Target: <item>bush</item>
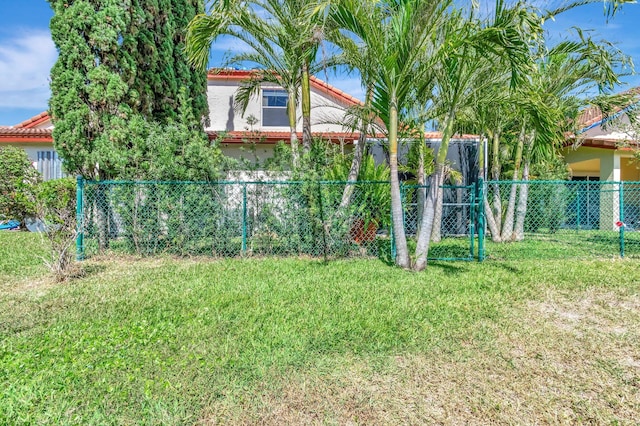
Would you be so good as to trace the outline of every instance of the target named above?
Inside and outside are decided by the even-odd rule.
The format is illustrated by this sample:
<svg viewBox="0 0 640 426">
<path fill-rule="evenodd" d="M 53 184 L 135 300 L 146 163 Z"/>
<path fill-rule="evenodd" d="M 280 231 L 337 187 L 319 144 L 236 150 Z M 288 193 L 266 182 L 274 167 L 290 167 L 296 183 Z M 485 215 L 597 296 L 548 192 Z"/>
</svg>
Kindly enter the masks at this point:
<svg viewBox="0 0 640 426">
<path fill-rule="evenodd" d="M 41 179 L 40 174 L 34 168 L 29 161 L 26 152 L 19 148 L 9 146 L 0 148 L 0 191 L 0 220 L 17 219 L 23 223 L 26 217 L 33 216 L 36 212 L 34 187 Z"/>
<path fill-rule="evenodd" d="M 75 239 L 77 234 L 76 225 L 76 182 L 71 177 L 43 182 L 37 186 L 36 195 L 36 203 L 37 217 L 45 223 L 45 233 L 50 243 L 50 258 L 44 261 L 59 282 L 68 276 L 68 271 L 73 262 Z"/>
</svg>

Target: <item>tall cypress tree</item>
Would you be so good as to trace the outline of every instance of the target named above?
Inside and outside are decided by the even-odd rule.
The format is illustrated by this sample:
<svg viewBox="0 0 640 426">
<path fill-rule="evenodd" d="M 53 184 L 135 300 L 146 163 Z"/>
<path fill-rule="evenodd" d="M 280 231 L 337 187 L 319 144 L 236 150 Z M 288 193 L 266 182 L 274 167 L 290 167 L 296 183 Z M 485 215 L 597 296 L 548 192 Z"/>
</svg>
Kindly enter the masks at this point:
<svg viewBox="0 0 640 426">
<path fill-rule="evenodd" d="M 55 126 L 53 134 L 56 149 L 64 159 L 67 171 L 93 177 L 105 177 L 111 163 L 119 160 L 109 155 L 105 158 L 104 154 L 112 151 L 108 139 L 103 136 L 111 116 L 129 116 L 131 112 L 129 105 L 129 89 L 126 79 L 133 71 L 134 67 L 120 52 L 122 36 L 130 23 L 130 15 L 121 0 L 49 0 L 54 13 L 50 26 L 53 39 L 60 54 L 51 72 L 51 89 L 50 110 Z"/>
<path fill-rule="evenodd" d="M 121 177 L 124 171 L 140 163 L 140 158 L 154 154 L 141 151 L 140 144 L 133 144 L 132 139 L 148 137 L 150 130 L 147 124 L 167 125 L 171 123 L 178 123 L 190 129 L 200 129 L 198 142 L 203 143 L 204 133 L 201 129 L 201 121 L 208 116 L 206 93 L 206 75 L 189 67 L 184 51 L 184 35 L 187 24 L 194 15 L 204 10 L 203 0 L 48 0 L 55 13 L 50 25 L 53 39 L 59 51 L 59 57 L 51 72 L 51 89 L 50 110 L 55 127 L 54 138 L 56 148 L 65 161 L 67 171 L 89 177 L 104 179 Z M 193 114 L 179 114 L 178 110 L 185 101 Z M 185 117 L 192 117 L 190 123 L 182 123 Z"/>
<path fill-rule="evenodd" d="M 144 115 L 164 123 L 178 119 L 178 100 L 181 89 L 185 87 L 189 101 L 195 117 L 206 117 L 208 111 L 206 93 L 206 75 L 193 69 L 188 65 L 184 47 L 185 43 L 185 30 L 190 20 L 198 13 L 204 13 L 204 2 L 200 0 L 132 0 L 131 11 L 132 17 L 123 48 L 137 66 L 135 77 L 131 83 L 131 88 L 137 97 L 135 107 Z"/>
</svg>

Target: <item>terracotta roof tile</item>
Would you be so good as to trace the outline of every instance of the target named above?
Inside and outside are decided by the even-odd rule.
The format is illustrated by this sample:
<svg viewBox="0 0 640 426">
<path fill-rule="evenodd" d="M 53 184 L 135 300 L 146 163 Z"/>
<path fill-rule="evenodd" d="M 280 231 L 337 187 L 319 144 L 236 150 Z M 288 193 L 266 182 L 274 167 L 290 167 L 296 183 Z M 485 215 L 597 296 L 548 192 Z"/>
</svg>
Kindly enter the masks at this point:
<svg viewBox="0 0 640 426">
<path fill-rule="evenodd" d="M 589 107 L 583 111 L 577 119 L 578 125 L 582 130 L 589 127 L 604 120 L 605 118 L 602 112 L 599 108 L 595 107 Z M 622 94 L 636 95 L 640 95 L 640 87 L 636 87 L 623 92 Z M 618 112 L 627 107 L 626 105 L 622 107 L 616 108 L 614 112 Z"/>
<path fill-rule="evenodd" d="M 362 102 L 356 98 L 314 76 L 310 77 L 311 86 L 317 90 L 343 102 L 348 105 L 362 105 Z M 248 80 L 253 74 L 260 70 L 241 70 L 229 69 L 211 68 L 208 73 L 208 79 L 213 81 L 217 80 L 228 81 Z"/>
<path fill-rule="evenodd" d="M 41 142 L 53 142 L 52 129 L 22 128 L 6 127 L 4 128 L 0 128 L 0 143 Z"/>
<path fill-rule="evenodd" d="M 16 128 L 31 128 L 36 126 L 50 119 L 50 117 L 47 111 L 45 111 L 41 113 L 22 122 L 14 126 Z"/>
<path fill-rule="evenodd" d="M 234 131 L 228 132 L 211 130 L 207 130 L 207 134 L 212 141 L 220 136 L 225 136 L 221 143 L 226 143 L 237 144 L 251 141 L 252 142 L 268 144 L 274 144 L 280 141 L 287 143 L 290 141 L 290 133 L 285 131 L 270 131 L 264 132 Z M 343 141 L 347 143 L 351 143 L 359 137 L 359 133 L 339 132 L 313 132 L 314 137 L 332 141 L 337 143 Z M 300 143 L 302 139 L 302 133 L 297 133 Z"/>
</svg>

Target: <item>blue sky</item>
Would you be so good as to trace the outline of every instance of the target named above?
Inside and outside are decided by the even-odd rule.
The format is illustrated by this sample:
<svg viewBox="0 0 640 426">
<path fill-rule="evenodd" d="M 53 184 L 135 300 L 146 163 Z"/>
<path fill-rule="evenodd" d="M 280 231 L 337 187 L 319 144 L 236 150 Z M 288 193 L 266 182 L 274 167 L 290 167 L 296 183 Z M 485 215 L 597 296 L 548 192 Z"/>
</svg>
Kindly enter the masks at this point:
<svg viewBox="0 0 640 426">
<path fill-rule="evenodd" d="M 56 50 L 50 38 L 48 26 L 52 12 L 46 0 L 0 0 L 0 125 L 12 125 L 46 110 L 49 93 L 49 71 L 56 58 Z M 606 23 L 602 11 L 602 5 L 598 4 L 580 8 L 561 15 L 553 22 L 546 23 L 546 28 L 556 37 L 562 37 L 568 29 L 574 26 L 595 30 L 602 38 L 613 42 L 633 59 L 640 72 L 640 4 L 627 5 L 611 22 Z M 357 97 L 362 97 L 362 91 L 357 77 L 337 76 L 329 74 L 328 79 L 330 83 Z M 225 52 L 240 48 L 234 41 L 227 39 L 215 46 L 212 53 L 213 65 L 220 65 Z M 640 85 L 640 75 L 624 78 L 628 84 L 621 89 Z M 320 78 L 327 79 L 327 75 L 319 75 Z"/>
</svg>

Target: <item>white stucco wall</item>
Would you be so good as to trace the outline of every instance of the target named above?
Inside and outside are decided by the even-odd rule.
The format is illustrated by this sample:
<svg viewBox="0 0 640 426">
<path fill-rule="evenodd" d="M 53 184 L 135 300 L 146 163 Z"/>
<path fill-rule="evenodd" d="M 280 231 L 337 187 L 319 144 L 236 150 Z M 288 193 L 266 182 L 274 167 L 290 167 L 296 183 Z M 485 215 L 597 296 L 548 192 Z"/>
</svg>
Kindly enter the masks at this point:
<svg viewBox="0 0 640 426">
<path fill-rule="evenodd" d="M 37 151 L 50 151 L 54 150 L 52 143 L 24 143 L 20 144 L 16 143 L 7 144 L 16 147 L 23 149 L 27 154 L 29 161 L 33 163 L 37 161 Z"/>
<path fill-rule="evenodd" d="M 233 104 L 234 95 L 239 85 L 239 81 L 209 80 L 208 85 L 208 96 L 210 124 L 207 130 L 226 131 L 242 131 L 246 130 L 288 132 L 288 126 L 262 126 L 262 93 L 251 100 L 244 114 L 234 111 Z M 343 126 L 337 124 L 344 114 L 345 105 L 328 96 L 312 86 L 311 93 L 311 108 L 312 132 L 342 132 L 346 130 Z M 247 123 L 246 118 L 251 115 L 258 119 L 258 123 L 251 128 Z M 301 109 L 299 105 L 297 116 L 297 131 L 302 132 L 301 115 Z M 277 86 L 264 83 L 261 88 L 281 89 Z"/>
</svg>

